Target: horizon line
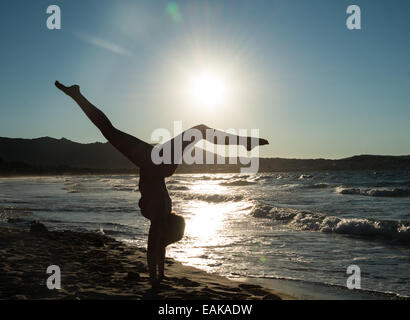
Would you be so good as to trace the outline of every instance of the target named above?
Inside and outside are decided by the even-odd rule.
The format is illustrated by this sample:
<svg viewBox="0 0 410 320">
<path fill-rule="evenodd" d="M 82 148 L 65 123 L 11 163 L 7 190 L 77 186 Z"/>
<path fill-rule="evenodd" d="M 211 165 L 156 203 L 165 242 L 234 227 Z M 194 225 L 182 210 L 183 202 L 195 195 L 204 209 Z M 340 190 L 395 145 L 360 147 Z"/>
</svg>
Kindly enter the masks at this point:
<svg viewBox="0 0 410 320">
<path fill-rule="evenodd" d="M 259 159 L 275 159 L 296 160 L 329 160 L 333 161 L 350 159 L 351 158 L 364 156 L 383 157 L 410 157 L 410 154 L 395 155 L 387 154 L 357 154 L 353 155 L 340 158 L 325 158 L 321 157 L 315 158 L 296 158 L 274 157 L 259 157 Z M 103 142 L 99 141 L 89 142 L 79 142 L 68 139 L 64 137 L 59 138 L 55 138 L 50 136 L 45 136 L 34 138 L 17 138 L 0 136 L 0 139 L 11 139 L 18 140 L 16 139 L 25 140 L 37 140 L 46 138 L 56 140 L 66 140 L 74 143 L 83 145 L 98 144 L 110 144 L 109 141 Z M 211 152 L 199 147 L 195 147 L 202 150 L 206 152 Z M 218 156 L 224 157 L 214 152 L 212 152 Z M 151 144 L 154 145 L 156 144 Z M 225 157 L 228 158 L 230 157 Z"/>
</svg>

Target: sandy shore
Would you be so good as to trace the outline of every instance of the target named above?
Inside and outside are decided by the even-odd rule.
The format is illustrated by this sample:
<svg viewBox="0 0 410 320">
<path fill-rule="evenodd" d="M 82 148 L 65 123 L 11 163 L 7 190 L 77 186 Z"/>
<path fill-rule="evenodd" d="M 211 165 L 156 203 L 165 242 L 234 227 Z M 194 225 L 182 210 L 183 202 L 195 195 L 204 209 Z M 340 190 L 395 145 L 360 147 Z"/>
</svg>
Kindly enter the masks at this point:
<svg viewBox="0 0 410 320">
<path fill-rule="evenodd" d="M 45 230 L 38 226 L 29 230 L 21 230 L 9 227 L 0 227 L 0 299 L 202 299 L 292 299 L 290 297 L 262 287 L 257 285 L 234 281 L 187 266 L 171 259 L 166 260 L 166 278 L 157 290 L 152 290 L 149 281 L 147 270 L 145 249 L 129 246 L 103 235 L 92 233 L 81 233 L 69 231 L 59 232 L 53 232 Z M 47 278 L 51 275 L 45 272 L 50 265 L 58 265 L 61 270 L 61 290 L 49 290 L 46 285 Z"/>
</svg>

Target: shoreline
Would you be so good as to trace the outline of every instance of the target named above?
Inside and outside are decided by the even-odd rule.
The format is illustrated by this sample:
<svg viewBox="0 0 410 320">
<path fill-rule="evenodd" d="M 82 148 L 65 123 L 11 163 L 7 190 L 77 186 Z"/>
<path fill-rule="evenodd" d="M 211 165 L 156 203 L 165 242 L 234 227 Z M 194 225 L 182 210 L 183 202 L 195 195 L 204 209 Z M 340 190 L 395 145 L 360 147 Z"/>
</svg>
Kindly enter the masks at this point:
<svg viewBox="0 0 410 320">
<path fill-rule="evenodd" d="M 139 176 L 139 172 L 134 170 L 123 172 L 124 171 L 109 172 L 74 172 L 52 173 L 54 172 L 46 173 L 9 173 L 11 174 L 0 173 L 0 179 L 13 178 L 30 178 L 53 177 L 87 176 Z M 289 170 L 259 170 L 256 174 L 267 174 L 290 173 L 304 173 L 343 172 L 351 173 L 364 172 L 398 172 L 406 170 L 410 170 L 409 168 L 384 168 L 374 169 L 370 168 L 364 169 L 353 169 L 349 168 L 343 169 L 309 169 L 299 168 L 301 169 Z M 176 172 L 175 175 L 198 175 L 221 174 L 231 174 L 242 175 L 242 173 L 235 171 L 207 171 L 201 172 Z M 245 172 L 243 175 L 247 175 Z"/>
<path fill-rule="evenodd" d="M 30 230 L 6 226 L 0 226 L 0 272 L 2 276 L 0 282 L 0 299 L 102 299 L 197 300 L 293 300 L 291 296 L 258 285 L 226 278 L 215 274 L 211 274 L 193 267 L 183 265 L 179 262 L 166 257 L 165 273 L 167 277 L 156 290 L 151 289 L 146 264 L 146 249 L 127 245 L 112 238 L 96 233 L 84 233 L 69 231 L 49 231 L 41 224 L 34 224 Z M 51 276 L 45 272 L 50 265 L 58 265 L 61 271 L 61 290 L 49 290 L 46 285 L 47 279 Z"/>
<path fill-rule="evenodd" d="M 344 286 L 303 280 L 279 278 L 272 278 L 266 277 L 264 278 L 252 277 L 246 278 L 238 278 L 252 284 L 262 285 L 265 288 L 270 288 L 281 292 L 290 296 L 297 300 L 410 300 L 410 297 L 404 296 L 390 292 L 373 291 L 364 288 L 351 290 Z"/>
</svg>

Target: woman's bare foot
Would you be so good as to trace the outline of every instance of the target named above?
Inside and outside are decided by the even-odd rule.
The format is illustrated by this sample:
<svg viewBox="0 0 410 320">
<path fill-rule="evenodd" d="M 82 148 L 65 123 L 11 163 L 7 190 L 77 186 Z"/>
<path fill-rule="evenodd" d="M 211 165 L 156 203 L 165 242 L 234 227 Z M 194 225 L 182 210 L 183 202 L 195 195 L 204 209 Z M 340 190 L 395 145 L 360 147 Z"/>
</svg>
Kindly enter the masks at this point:
<svg viewBox="0 0 410 320">
<path fill-rule="evenodd" d="M 62 84 L 58 81 L 56 81 L 55 84 L 55 86 L 69 96 L 72 97 L 80 94 L 80 87 L 77 85 L 73 85 L 69 87 L 67 87 Z"/>
<path fill-rule="evenodd" d="M 266 145 L 270 143 L 265 139 L 261 138 L 248 137 L 247 139 L 247 143 L 246 147 L 247 151 L 251 151 L 254 147 L 259 146 Z"/>
</svg>

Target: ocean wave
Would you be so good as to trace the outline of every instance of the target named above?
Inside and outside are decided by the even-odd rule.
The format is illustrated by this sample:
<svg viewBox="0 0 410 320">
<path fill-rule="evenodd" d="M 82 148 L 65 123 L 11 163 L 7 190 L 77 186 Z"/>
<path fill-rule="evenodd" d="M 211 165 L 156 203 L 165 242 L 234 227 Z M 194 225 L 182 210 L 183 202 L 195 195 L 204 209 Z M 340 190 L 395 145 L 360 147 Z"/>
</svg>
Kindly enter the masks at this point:
<svg viewBox="0 0 410 320">
<path fill-rule="evenodd" d="M 26 219 L 27 218 L 32 216 L 32 212 L 30 211 L 41 211 L 38 209 L 33 209 L 29 210 L 28 208 L 0 208 L 0 222 L 14 222 Z M 49 209 L 43 209 L 46 211 Z"/>
<path fill-rule="evenodd" d="M 65 183 L 66 187 L 63 187 L 62 189 L 67 191 L 67 193 L 78 193 L 82 191 L 79 189 L 85 189 L 82 187 L 84 186 L 79 183 L 75 183 L 73 184 L 69 183 Z"/>
<path fill-rule="evenodd" d="M 194 200 L 203 201 L 211 203 L 230 202 L 235 202 L 240 201 L 243 199 L 243 195 L 220 194 L 207 194 L 193 193 L 190 193 L 186 194 L 178 195 L 180 196 L 178 197 L 184 200 Z"/>
<path fill-rule="evenodd" d="M 246 179 L 251 177 L 251 175 L 247 174 L 222 174 L 224 175 L 218 174 L 210 174 L 208 175 L 194 176 L 193 178 L 196 180 L 223 180 L 242 179 Z"/>
<path fill-rule="evenodd" d="M 376 187 L 384 187 L 401 186 L 410 187 L 410 181 L 380 181 L 382 182 L 378 182 L 373 186 Z"/>
<path fill-rule="evenodd" d="M 355 188 L 340 186 L 335 189 L 335 193 L 346 195 L 357 195 L 377 197 L 410 197 L 410 189 L 404 188 Z"/>
<path fill-rule="evenodd" d="M 129 191 L 134 192 L 138 191 L 138 188 L 134 186 L 115 186 L 111 189 L 118 191 Z"/>
<path fill-rule="evenodd" d="M 66 193 L 80 193 L 80 190 L 76 189 L 64 189 L 68 192 Z"/>
<path fill-rule="evenodd" d="M 284 223 L 292 229 L 310 231 L 316 231 L 328 233 L 333 233 L 366 237 L 382 237 L 391 239 L 407 245 L 410 244 L 410 221 L 384 221 L 368 219 L 352 218 L 345 218 L 333 216 L 329 216 L 321 213 L 316 213 L 306 210 L 300 210 L 288 208 L 273 207 L 269 205 L 257 205 L 252 208 L 250 215 L 259 218 L 267 218 Z"/>
<path fill-rule="evenodd" d="M 313 178 L 313 175 L 307 174 L 304 174 L 300 175 L 298 179 L 300 180 L 309 179 Z"/>
<path fill-rule="evenodd" d="M 216 177 L 212 175 L 205 175 L 201 176 L 195 177 L 195 179 L 200 180 L 214 180 Z"/>
<path fill-rule="evenodd" d="M 188 190 L 190 189 L 186 186 L 180 185 L 171 185 L 167 186 L 168 191 L 169 190 L 182 191 Z"/>
<path fill-rule="evenodd" d="M 193 178 L 196 180 L 223 180 L 228 179 L 231 177 L 227 178 L 226 176 L 223 176 L 211 174 L 212 175 L 208 175 L 196 176 Z"/>
<path fill-rule="evenodd" d="M 42 208 L 22 207 L 6 206 L 8 207 L 0 207 L 1 212 L 2 211 L 13 212 L 26 212 L 43 211 L 53 211 L 49 208 Z"/>
<path fill-rule="evenodd" d="M 114 179 L 116 180 L 112 180 L 108 183 L 111 189 L 117 191 L 129 191 L 133 192 L 134 191 L 138 191 L 138 184 L 133 183 L 129 183 L 129 181 L 125 182 L 126 181 L 119 181 L 119 179 Z"/>
<path fill-rule="evenodd" d="M 3 199 L 0 200 L 0 203 L 5 204 L 15 205 L 18 204 L 31 204 L 33 203 L 29 201 L 25 201 L 14 199 L 10 197 L 9 198 Z"/>
<path fill-rule="evenodd" d="M 315 183 L 317 184 L 312 184 L 301 186 L 304 188 L 313 189 L 317 189 L 328 188 L 329 186 L 329 184 L 325 183 Z"/>
<path fill-rule="evenodd" d="M 244 186 L 256 184 L 258 182 L 252 181 L 251 181 L 244 179 L 235 179 L 235 180 L 219 183 L 219 185 L 224 186 Z"/>
<path fill-rule="evenodd" d="M 273 180 L 275 177 L 271 174 L 260 174 L 262 175 L 257 175 L 256 177 L 251 180 L 253 181 L 258 181 L 269 180 Z"/>
<path fill-rule="evenodd" d="M 168 180 L 166 183 L 167 187 L 169 185 L 175 184 L 179 184 L 182 182 L 179 180 L 175 179 L 170 179 L 172 180 Z"/>
<path fill-rule="evenodd" d="M 125 213 L 136 212 L 138 209 L 137 205 L 133 206 L 127 206 L 123 205 L 113 206 L 105 205 L 99 206 L 95 206 L 91 207 L 87 205 L 83 206 L 70 204 L 70 205 L 63 206 L 55 208 L 53 211 L 58 212 L 99 212 L 103 213 L 110 212 L 110 213 L 114 212 Z"/>
</svg>

